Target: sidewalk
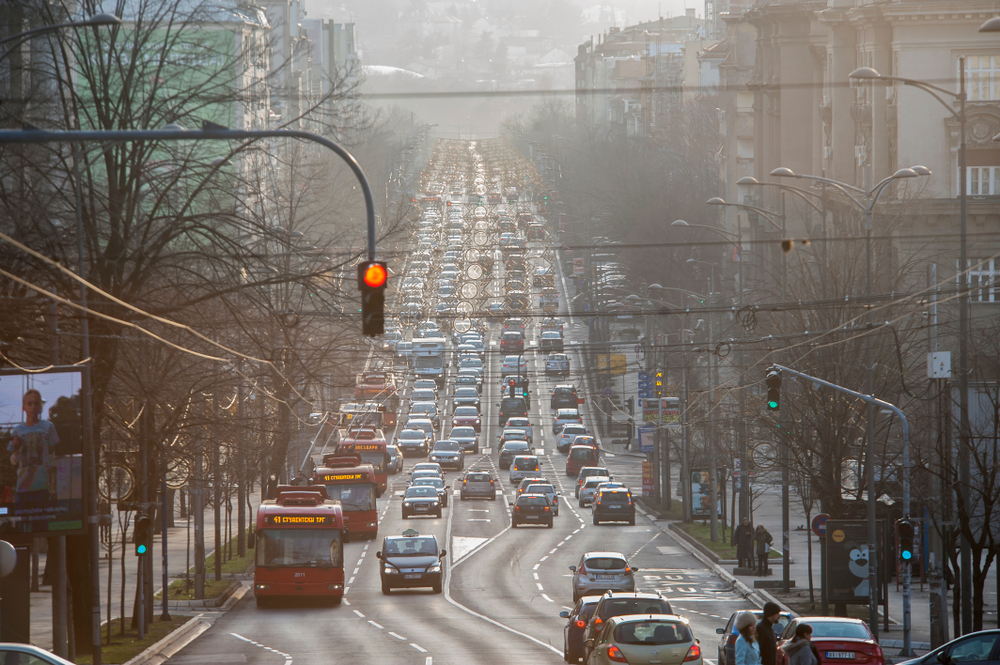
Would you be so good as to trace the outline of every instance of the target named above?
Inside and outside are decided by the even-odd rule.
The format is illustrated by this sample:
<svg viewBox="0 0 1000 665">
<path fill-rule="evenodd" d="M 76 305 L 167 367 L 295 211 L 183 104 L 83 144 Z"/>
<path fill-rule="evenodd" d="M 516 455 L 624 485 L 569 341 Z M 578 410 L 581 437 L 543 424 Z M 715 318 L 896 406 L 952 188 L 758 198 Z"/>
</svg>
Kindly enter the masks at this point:
<svg viewBox="0 0 1000 665">
<path fill-rule="evenodd" d="M 813 556 L 812 565 L 815 605 L 815 610 L 807 610 L 816 615 L 821 615 L 821 578 L 820 539 L 809 530 L 802 508 L 793 495 L 790 510 L 790 555 L 789 575 L 795 586 L 789 594 L 783 594 L 780 589 L 754 589 L 754 582 L 763 579 L 780 584 L 782 577 L 781 559 L 771 559 L 771 575 L 766 578 L 732 574 L 736 561 L 718 561 L 718 572 L 753 591 L 760 601 L 773 600 L 784 606 L 809 607 L 809 574 L 808 539 L 812 539 Z M 888 597 L 888 611 L 889 627 L 887 631 L 880 604 L 879 638 L 888 658 L 899 660 L 897 653 L 903 647 L 903 601 L 902 586 L 892 577 L 889 584 Z M 911 583 L 911 645 L 918 655 L 930 650 L 930 622 L 929 585 L 925 582 L 922 589 L 920 578 L 915 576 Z M 781 549 L 781 487 L 773 485 L 755 487 L 764 493 L 755 500 L 754 523 L 764 525 L 775 538 L 775 548 Z M 997 607 L 996 565 L 990 569 L 984 590 L 985 604 L 984 628 L 994 627 Z M 710 559 L 667 524 L 666 529 L 686 548 L 708 564 L 713 565 Z M 953 638 L 952 624 L 953 596 L 949 591 L 946 610 L 949 640 Z M 626 452 L 615 453 L 640 459 L 642 455 Z M 677 481 L 675 476 L 672 485 L 673 490 Z"/>
<path fill-rule="evenodd" d="M 120 616 L 131 617 L 135 591 L 137 562 L 130 542 L 125 543 L 125 570 L 126 578 L 124 611 L 121 605 L 122 580 L 121 575 L 121 546 L 117 515 L 113 510 L 112 529 L 115 542 L 110 563 L 113 568 L 110 591 L 112 619 Z M 175 518 L 175 527 L 168 527 L 168 573 L 171 579 L 183 578 L 188 562 L 194 566 L 193 520 Z M 50 650 L 53 646 L 52 605 L 51 586 L 41 585 L 39 591 L 31 593 L 31 644 Z M 102 624 L 108 618 L 108 579 L 109 573 L 108 546 L 102 542 L 100 603 Z M 156 533 L 152 550 L 154 596 L 162 590 L 162 536 Z M 205 512 L 204 528 L 206 557 L 214 552 L 214 511 L 209 507 Z M 205 609 L 197 604 L 171 601 L 169 611 L 173 614 L 192 615 Z M 248 514 L 254 517 L 259 501 L 259 492 L 253 492 L 251 498 L 252 509 Z M 39 553 L 39 582 L 45 567 L 46 554 Z M 161 601 L 157 599 L 154 603 L 154 616 L 161 614 Z M 221 513 L 223 521 L 223 542 L 226 542 L 225 509 Z M 233 514 L 233 535 L 237 532 L 235 508 Z M 214 579 L 214 570 L 206 570 L 206 579 Z M 191 540 L 188 546 L 189 525 Z M 175 516 L 180 512 L 175 506 Z"/>
</svg>

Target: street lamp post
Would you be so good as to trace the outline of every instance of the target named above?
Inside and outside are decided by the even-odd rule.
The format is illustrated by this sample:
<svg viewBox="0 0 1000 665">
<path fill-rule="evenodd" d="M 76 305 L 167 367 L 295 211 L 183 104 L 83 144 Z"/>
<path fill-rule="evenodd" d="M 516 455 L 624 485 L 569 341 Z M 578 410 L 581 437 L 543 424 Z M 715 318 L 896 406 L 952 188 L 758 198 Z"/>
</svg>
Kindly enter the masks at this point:
<svg viewBox="0 0 1000 665">
<path fill-rule="evenodd" d="M 710 459 L 709 479 L 710 483 L 710 534 L 711 542 L 718 542 L 718 495 L 716 429 L 712 423 L 714 417 L 716 377 L 715 372 L 717 364 L 714 334 L 714 311 L 710 311 L 708 321 L 709 348 L 708 361 L 709 408 L 710 417 L 709 421 L 710 443 L 709 441 Z M 687 259 L 687 263 L 698 263 L 710 266 L 711 270 L 709 297 L 708 302 L 710 306 L 714 306 L 715 292 L 715 268 L 718 264 L 692 259 Z M 687 496 L 691 497 L 690 480 L 690 469 L 684 485 Z M 684 441 L 686 446 L 689 438 L 686 416 L 684 423 L 685 429 Z M 685 413 L 689 405 L 685 404 Z"/>
<path fill-rule="evenodd" d="M 965 58 L 961 55 L 958 59 L 958 93 L 930 83 L 903 77 L 881 75 L 875 69 L 864 67 L 854 70 L 848 77 L 854 80 L 898 82 L 921 89 L 936 99 L 959 124 L 960 135 L 959 156 L 960 250 L 958 278 L 959 302 L 959 359 L 956 367 L 959 385 L 959 491 L 964 505 L 969 506 L 970 461 L 969 456 L 970 435 L 968 380 L 969 307 L 967 237 L 967 152 L 966 125 L 967 127 L 965 76 Z M 972 632 L 972 559 L 970 543 L 962 537 L 960 555 L 960 587 L 962 599 L 961 620 L 963 633 Z M 994 17 L 980 27 L 981 32 L 1000 31 L 1000 22 Z M 946 96 L 959 103 L 958 113 L 940 95 Z M 904 506 L 904 516 L 909 517 L 909 506 Z M 869 413 L 874 409 L 869 402 Z"/>
<path fill-rule="evenodd" d="M 26 41 L 39 35 L 58 31 L 64 28 L 82 28 L 91 27 L 121 25 L 121 19 L 109 13 L 99 13 L 82 20 L 42 26 L 10 36 L 0 40 L 0 44 L 15 42 L 0 57 L 0 61 L 4 60 Z"/>
<path fill-rule="evenodd" d="M 738 453 L 740 461 L 740 489 L 739 522 L 745 516 L 749 514 L 750 500 L 748 478 L 745 471 L 748 466 L 748 459 L 746 428 L 745 419 L 739 418 L 737 427 Z M 711 231 L 725 238 L 730 242 L 734 243 L 737 252 L 742 252 L 742 225 L 738 222 L 736 234 L 713 226 L 689 223 L 683 220 L 675 220 L 670 226 L 703 228 Z M 743 347 L 741 343 L 737 348 L 738 382 L 739 389 L 737 392 L 739 414 L 745 411 L 744 381 L 744 352 Z M 742 256 L 739 255 L 738 275 L 737 304 L 742 307 L 744 290 L 743 267 Z M 734 515 L 730 523 L 736 523 Z"/>
<path fill-rule="evenodd" d="M 785 167 L 778 167 L 771 172 L 771 176 L 807 179 L 828 184 L 842 192 L 857 206 L 864 211 L 866 222 L 866 295 L 869 302 L 872 294 L 872 267 L 871 242 L 873 211 L 881 195 L 890 184 L 900 179 L 930 175 L 930 170 L 922 166 L 900 169 L 871 187 L 871 166 L 866 171 L 866 187 L 862 189 L 822 176 L 798 174 Z M 867 404 L 866 425 L 866 463 L 868 503 L 869 593 L 869 625 L 877 640 L 878 634 L 878 566 L 876 504 L 874 474 L 874 405 L 870 400 Z M 866 336 L 866 394 L 874 395 L 874 349 L 871 331 Z M 909 592 L 907 576 L 904 580 L 904 603 L 908 603 Z M 904 515 L 909 517 L 909 506 L 904 506 Z M 866 316 L 870 330 L 872 325 L 870 318 Z M 908 638 L 908 625 L 903 629 Z"/>
</svg>

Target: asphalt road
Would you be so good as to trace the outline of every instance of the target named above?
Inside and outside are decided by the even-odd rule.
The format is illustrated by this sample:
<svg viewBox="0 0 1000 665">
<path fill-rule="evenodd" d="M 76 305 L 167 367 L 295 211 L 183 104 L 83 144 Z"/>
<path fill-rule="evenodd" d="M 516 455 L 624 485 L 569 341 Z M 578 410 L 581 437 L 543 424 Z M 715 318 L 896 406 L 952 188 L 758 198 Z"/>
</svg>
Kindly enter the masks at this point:
<svg viewBox="0 0 1000 665">
<path fill-rule="evenodd" d="M 556 451 L 547 397 L 555 380 L 544 376 L 544 357 L 526 348 L 532 395 L 531 419 L 544 475 L 562 489 L 561 509 L 553 528 L 533 527 L 510 528 L 510 498 L 513 487 L 497 465 L 496 403 L 500 396 L 500 363 L 497 328 L 487 337 L 488 372 L 484 380 L 482 454 L 467 458 L 465 468 L 490 468 L 505 493 L 496 500 L 460 501 L 455 491 L 442 518 L 424 517 L 400 518 L 400 497 L 409 470 L 419 459 L 406 460 L 403 473 L 390 478 L 391 490 L 380 499 L 379 539 L 348 544 L 345 549 L 345 573 L 348 584 L 343 604 L 332 608 L 297 600 L 274 608 L 258 609 L 250 592 L 204 634 L 169 660 L 176 665 L 220 665 L 231 663 L 270 665 L 326 665 L 330 663 L 437 664 L 562 662 L 564 621 L 558 613 L 573 606 L 569 565 L 575 565 L 586 550 L 610 550 L 624 553 L 638 570 L 639 590 L 663 592 L 677 613 L 686 616 L 702 644 L 708 665 L 714 665 L 718 640 L 715 629 L 723 626 L 731 613 L 752 605 L 641 514 L 633 527 L 624 524 L 592 525 L 590 508 L 580 508 L 574 499 L 573 480 L 565 475 L 565 456 Z M 427 589 L 395 590 L 389 595 L 381 594 L 376 555 L 383 535 L 398 534 L 409 528 L 436 535 L 449 552 L 445 588 L 441 595 Z M 641 494 L 641 467 L 637 457 L 604 454 L 604 463 L 619 479 Z M 579 368 L 571 342 L 585 340 L 586 327 L 565 318 L 566 293 L 560 300 L 573 367 Z M 440 405 L 444 423 L 452 412 L 449 380 Z M 502 288 L 501 272 L 488 287 L 496 294 Z M 446 481 L 454 484 L 461 474 L 449 471 Z M 526 337 L 537 339 L 537 326 Z"/>
</svg>

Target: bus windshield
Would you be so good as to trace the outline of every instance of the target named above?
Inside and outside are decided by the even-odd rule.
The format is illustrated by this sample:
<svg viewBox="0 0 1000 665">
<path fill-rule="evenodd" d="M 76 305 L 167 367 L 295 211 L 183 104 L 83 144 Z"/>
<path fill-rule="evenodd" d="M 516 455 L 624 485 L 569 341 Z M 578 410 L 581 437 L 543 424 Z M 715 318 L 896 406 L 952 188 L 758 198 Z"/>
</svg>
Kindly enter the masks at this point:
<svg viewBox="0 0 1000 665">
<path fill-rule="evenodd" d="M 359 451 L 363 462 L 361 463 L 373 465 L 375 473 L 385 473 L 387 468 L 386 463 L 387 454 L 383 451 L 379 450 L 374 450 L 372 451 Z"/>
<path fill-rule="evenodd" d="M 333 500 L 340 501 L 344 512 L 352 512 L 372 510 L 376 508 L 375 484 L 367 483 L 363 484 L 325 484 L 328 496 Z"/>
<path fill-rule="evenodd" d="M 417 356 L 415 362 L 415 369 L 437 369 L 442 367 L 442 356 Z"/>
<path fill-rule="evenodd" d="M 256 565 L 270 567 L 343 567 L 343 559 L 341 534 L 338 529 L 264 529 L 259 532 L 256 549 Z"/>
</svg>

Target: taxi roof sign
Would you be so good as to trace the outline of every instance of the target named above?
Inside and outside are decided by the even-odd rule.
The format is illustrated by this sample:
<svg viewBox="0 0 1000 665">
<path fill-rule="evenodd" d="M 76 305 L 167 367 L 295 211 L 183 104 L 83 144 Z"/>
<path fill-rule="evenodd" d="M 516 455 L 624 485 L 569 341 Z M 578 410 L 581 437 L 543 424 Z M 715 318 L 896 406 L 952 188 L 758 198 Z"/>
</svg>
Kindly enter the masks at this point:
<svg viewBox="0 0 1000 665">
<path fill-rule="evenodd" d="M 419 536 L 419 532 L 414 529 L 410 528 L 406 530 L 401 534 L 401 535 L 405 537 L 412 537 Z"/>
</svg>

